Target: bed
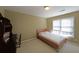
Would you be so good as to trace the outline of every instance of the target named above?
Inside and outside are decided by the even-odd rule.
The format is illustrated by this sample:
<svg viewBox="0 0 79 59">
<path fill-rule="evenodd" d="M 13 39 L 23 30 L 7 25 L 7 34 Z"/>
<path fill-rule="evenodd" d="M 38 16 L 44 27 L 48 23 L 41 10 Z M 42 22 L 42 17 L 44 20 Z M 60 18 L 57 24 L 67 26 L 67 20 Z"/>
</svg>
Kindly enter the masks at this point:
<svg viewBox="0 0 79 59">
<path fill-rule="evenodd" d="M 37 32 L 37 38 L 48 44 L 54 48 L 58 51 L 64 44 L 67 40 L 67 38 L 65 38 L 62 36 L 57 35 L 53 34 L 47 29 L 43 29 L 35 31 Z"/>
</svg>

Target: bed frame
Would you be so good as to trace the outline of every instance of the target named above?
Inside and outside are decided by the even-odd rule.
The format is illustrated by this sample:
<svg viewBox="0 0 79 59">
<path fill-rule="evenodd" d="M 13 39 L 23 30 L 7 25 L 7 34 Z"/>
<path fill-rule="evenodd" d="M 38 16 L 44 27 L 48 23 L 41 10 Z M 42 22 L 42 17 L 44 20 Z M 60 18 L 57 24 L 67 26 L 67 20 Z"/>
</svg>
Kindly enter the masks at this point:
<svg viewBox="0 0 79 59">
<path fill-rule="evenodd" d="M 39 35 L 40 32 L 51 31 L 47 29 L 39 29 L 41 30 L 37 30 L 36 32 L 36 34 L 37 32 L 36 37 L 46 43 L 52 47 L 57 51 L 55 52 L 59 52 L 59 50 L 64 44 L 67 40 L 65 37 L 64 40 L 60 42 L 62 43 L 59 45 L 55 43 L 52 41 L 51 41 L 48 39 L 44 37 L 40 36 Z"/>
</svg>

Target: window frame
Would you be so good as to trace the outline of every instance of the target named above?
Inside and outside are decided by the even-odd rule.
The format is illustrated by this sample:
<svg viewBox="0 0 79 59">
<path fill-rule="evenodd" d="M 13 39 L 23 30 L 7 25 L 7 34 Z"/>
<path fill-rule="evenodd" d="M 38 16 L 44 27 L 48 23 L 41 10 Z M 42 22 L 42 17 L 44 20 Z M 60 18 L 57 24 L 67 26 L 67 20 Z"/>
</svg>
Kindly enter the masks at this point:
<svg viewBox="0 0 79 59">
<path fill-rule="evenodd" d="M 67 33 L 67 31 L 61 31 L 61 28 L 64 28 L 62 27 L 61 22 L 62 20 L 64 20 L 64 19 L 70 19 L 72 21 L 73 25 L 72 25 L 72 32 L 71 32 L 72 34 L 68 34 L 71 35 L 72 37 L 74 37 L 74 26 L 75 24 L 74 23 L 76 22 L 74 21 L 74 17 L 67 17 L 68 18 L 56 19 L 56 20 L 53 20 L 53 22 L 52 22 L 52 30 L 54 27 L 53 27 L 53 23 L 54 21 L 59 20 L 60 21 L 60 30 L 53 30 L 53 31 L 59 31 L 59 34 L 60 34 L 60 32 L 64 32 Z M 68 26 L 67 26 L 68 27 Z M 65 28 L 66 28 L 66 27 Z M 70 28 L 70 27 L 69 27 Z M 69 32 L 68 33 L 69 33 Z M 64 34 L 63 35 L 64 35 Z"/>
</svg>

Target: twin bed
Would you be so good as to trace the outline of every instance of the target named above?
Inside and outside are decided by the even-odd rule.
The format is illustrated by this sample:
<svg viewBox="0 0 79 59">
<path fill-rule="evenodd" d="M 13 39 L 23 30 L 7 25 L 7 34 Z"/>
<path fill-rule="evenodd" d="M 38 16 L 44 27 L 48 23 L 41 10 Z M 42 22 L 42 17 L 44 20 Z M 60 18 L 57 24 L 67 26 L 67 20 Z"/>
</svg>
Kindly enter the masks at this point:
<svg viewBox="0 0 79 59">
<path fill-rule="evenodd" d="M 67 38 L 65 38 L 62 36 L 57 35 L 50 32 L 49 30 L 45 29 L 41 29 L 36 31 L 37 33 L 37 38 L 48 44 L 54 48 L 56 49 L 57 52 L 64 44 L 67 40 Z"/>
</svg>

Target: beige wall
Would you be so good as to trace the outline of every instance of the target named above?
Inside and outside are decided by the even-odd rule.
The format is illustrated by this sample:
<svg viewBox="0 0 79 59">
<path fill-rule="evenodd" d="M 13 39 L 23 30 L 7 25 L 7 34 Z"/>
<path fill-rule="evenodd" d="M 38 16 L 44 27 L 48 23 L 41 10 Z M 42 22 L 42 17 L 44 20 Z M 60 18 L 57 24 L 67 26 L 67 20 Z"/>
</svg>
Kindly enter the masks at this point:
<svg viewBox="0 0 79 59">
<path fill-rule="evenodd" d="M 58 16 L 49 18 L 47 20 L 47 27 L 50 29 L 52 29 L 52 20 L 54 20 L 63 18 L 70 17 L 74 17 L 75 20 L 74 25 L 74 33 L 75 37 L 74 41 L 78 41 L 79 43 L 79 12 L 78 11 L 76 12 L 70 13 Z"/>
<path fill-rule="evenodd" d="M 46 28 L 46 20 L 43 18 L 38 17 L 29 15 L 16 12 L 6 10 L 5 13 L 6 17 L 8 17 L 10 19 L 13 26 L 13 32 L 17 33 L 21 33 L 22 35 L 22 40 L 24 40 L 35 37 L 36 33 L 36 29 L 42 28 Z"/>
<path fill-rule="evenodd" d="M 5 12 L 4 8 L 0 6 L 0 13 L 4 16 L 5 16 Z"/>
</svg>

